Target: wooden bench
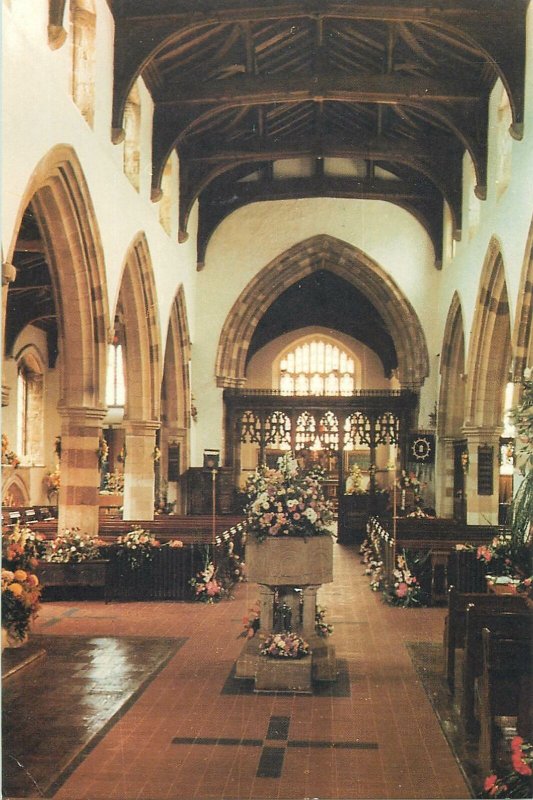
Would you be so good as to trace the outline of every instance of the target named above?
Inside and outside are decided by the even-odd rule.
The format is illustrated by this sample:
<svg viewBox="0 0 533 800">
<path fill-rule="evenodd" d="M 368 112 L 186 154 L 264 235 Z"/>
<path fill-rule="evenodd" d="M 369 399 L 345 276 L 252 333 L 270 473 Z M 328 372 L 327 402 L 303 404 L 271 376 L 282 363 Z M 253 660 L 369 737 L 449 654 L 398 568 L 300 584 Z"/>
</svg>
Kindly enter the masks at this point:
<svg viewBox="0 0 533 800">
<path fill-rule="evenodd" d="M 482 674 L 478 682 L 478 701 L 480 726 L 479 759 L 484 774 L 488 776 L 497 766 L 496 762 L 498 738 L 498 732 L 495 717 L 517 717 L 517 733 L 530 742 L 533 736 L 531 693 L 532 684 L 531 671 L 531 629 L 527 628 L 520 639 L 499 637 L 486 628 L 482 632 Z"/>
<path fill-rule="evenodd" d="M 443 648 L 444 652 L 444 672 L 451 694 L 455 692 L 455 671 L 456 649 L 464 648 L 466 629 L 466 613 L 469 606 L 474 605 L 481 610 L 490 610 L 496 612 L 506 611 L 510 612 L 523 610 L 527 607 L 525 601 L 520 595 L 498 595 L 475 593 L 459 593 L 453 585 L 448 591 L 448 613 L 445 619 Z"/>
<path fill-rule="evenodd" d="M 518 612 L 500 611 L 496 609 L 482 610 L 477 606 L 471 606 L 467 609 L 466 616 L 465 649 L 464 653 L 462 695 L 460 708 L 462 723 L 467 733 L 472 734 L 477 732 L 477 726 L 475 712 L 476 680 L 482 675 L 483 667 L 482 629 L 487 628 L 495 636 L 508 639 L 520 639 L 529 634 L 533 617 L 532 613 L 526 608 Z"/>
</svg>

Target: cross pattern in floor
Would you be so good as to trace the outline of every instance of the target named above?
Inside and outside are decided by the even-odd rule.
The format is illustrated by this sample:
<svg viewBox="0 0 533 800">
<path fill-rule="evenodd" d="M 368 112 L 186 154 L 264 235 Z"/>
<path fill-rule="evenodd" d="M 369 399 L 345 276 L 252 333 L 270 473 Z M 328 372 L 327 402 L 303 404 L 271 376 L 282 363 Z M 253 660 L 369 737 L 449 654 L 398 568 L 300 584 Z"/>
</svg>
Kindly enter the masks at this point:
<svg viewBox="0 0 533 800">
<path fill-rule="evenodd" d="M 407 642 L 441 642 L 445 609 L 391 608 L 369 589 L 358 554 L 351 548 L 335 545 L 335 581 L 319 591 L 319 601 L 335 629 L 332 639 L 339 663 L 343 663 L 350 692 L 306 695 L 223 691 L 243 645 L 241 621 L 258 598 L 258 588 L 252 584 L 240 584 L 235 591 L 235 599 L 212 605 L 188 603 L 45 603 L 38 622 L 48 636 L 181 637 L 187 641 L 91 750 L 55 794 L 57 800 L 178 800 L 302 800 L 306 798 L 349 800 L 388 798 L 469 798 L 469 791 L 425 693 L 406 646 Z"/>
</svg>

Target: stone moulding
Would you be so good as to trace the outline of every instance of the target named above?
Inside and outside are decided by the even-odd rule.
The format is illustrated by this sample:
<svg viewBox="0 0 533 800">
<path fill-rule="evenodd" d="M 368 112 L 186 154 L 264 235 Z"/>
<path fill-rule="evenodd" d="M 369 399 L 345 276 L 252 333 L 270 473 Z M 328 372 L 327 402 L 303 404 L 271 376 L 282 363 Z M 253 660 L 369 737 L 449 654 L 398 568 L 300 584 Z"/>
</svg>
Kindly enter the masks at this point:
<svg viewBox="0 0 533 800">
<path fill-rule="evenodd" d="M 260 543 L 249 536 L 247 540 L 245 560 L 247 565 L 247 576 L 249 581 L 272 586 L 296 586 L 317 585 L 333 582 L 333 541 L 330 535 L 312 537 L 269 537 Z"/>
<path fill-rule="evenodd" d="M 263 656 L 258 656 L 255 678 L 255 691 L 288 691 L 306 693 L 312 693 L 312 660 L 310 656 L 299 659 L 283 658 L 271 658 Z"/>
</svg>

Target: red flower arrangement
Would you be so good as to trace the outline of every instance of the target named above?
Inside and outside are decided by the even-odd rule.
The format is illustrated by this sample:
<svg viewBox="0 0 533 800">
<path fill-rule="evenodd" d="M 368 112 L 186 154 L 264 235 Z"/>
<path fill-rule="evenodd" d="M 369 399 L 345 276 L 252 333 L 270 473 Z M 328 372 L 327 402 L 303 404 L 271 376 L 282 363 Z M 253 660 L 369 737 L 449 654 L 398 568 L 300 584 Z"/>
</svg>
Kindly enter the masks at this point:
<svg viewBox="0 0 533 800">
<path fill-rule="evenodd" d="M 484 782 L 483 790 L 479 797 L 484 798 L 531 798 L 533 794 L 533 745 L 525 741 L 521 736 L 515 736 L 511 742 L 511 758 L 512 770 L 501 776 L 494 774 L 487 776 Z"/>
</svg>

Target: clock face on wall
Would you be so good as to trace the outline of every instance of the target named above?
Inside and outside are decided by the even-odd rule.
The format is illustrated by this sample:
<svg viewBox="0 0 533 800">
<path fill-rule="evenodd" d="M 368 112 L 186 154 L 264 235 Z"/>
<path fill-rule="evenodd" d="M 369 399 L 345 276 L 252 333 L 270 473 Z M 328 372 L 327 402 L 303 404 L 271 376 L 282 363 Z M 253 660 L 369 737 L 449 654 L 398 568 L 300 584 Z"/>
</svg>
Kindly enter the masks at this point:
<svg viewBox="0 0 533 800">
<path fill-rule="evenodd" d="M 413 437 L 411 445 L 411 453 L 416 461 L 433 461 L 433 437 L 426 435 L 418 435 Z"/>
</svg>

